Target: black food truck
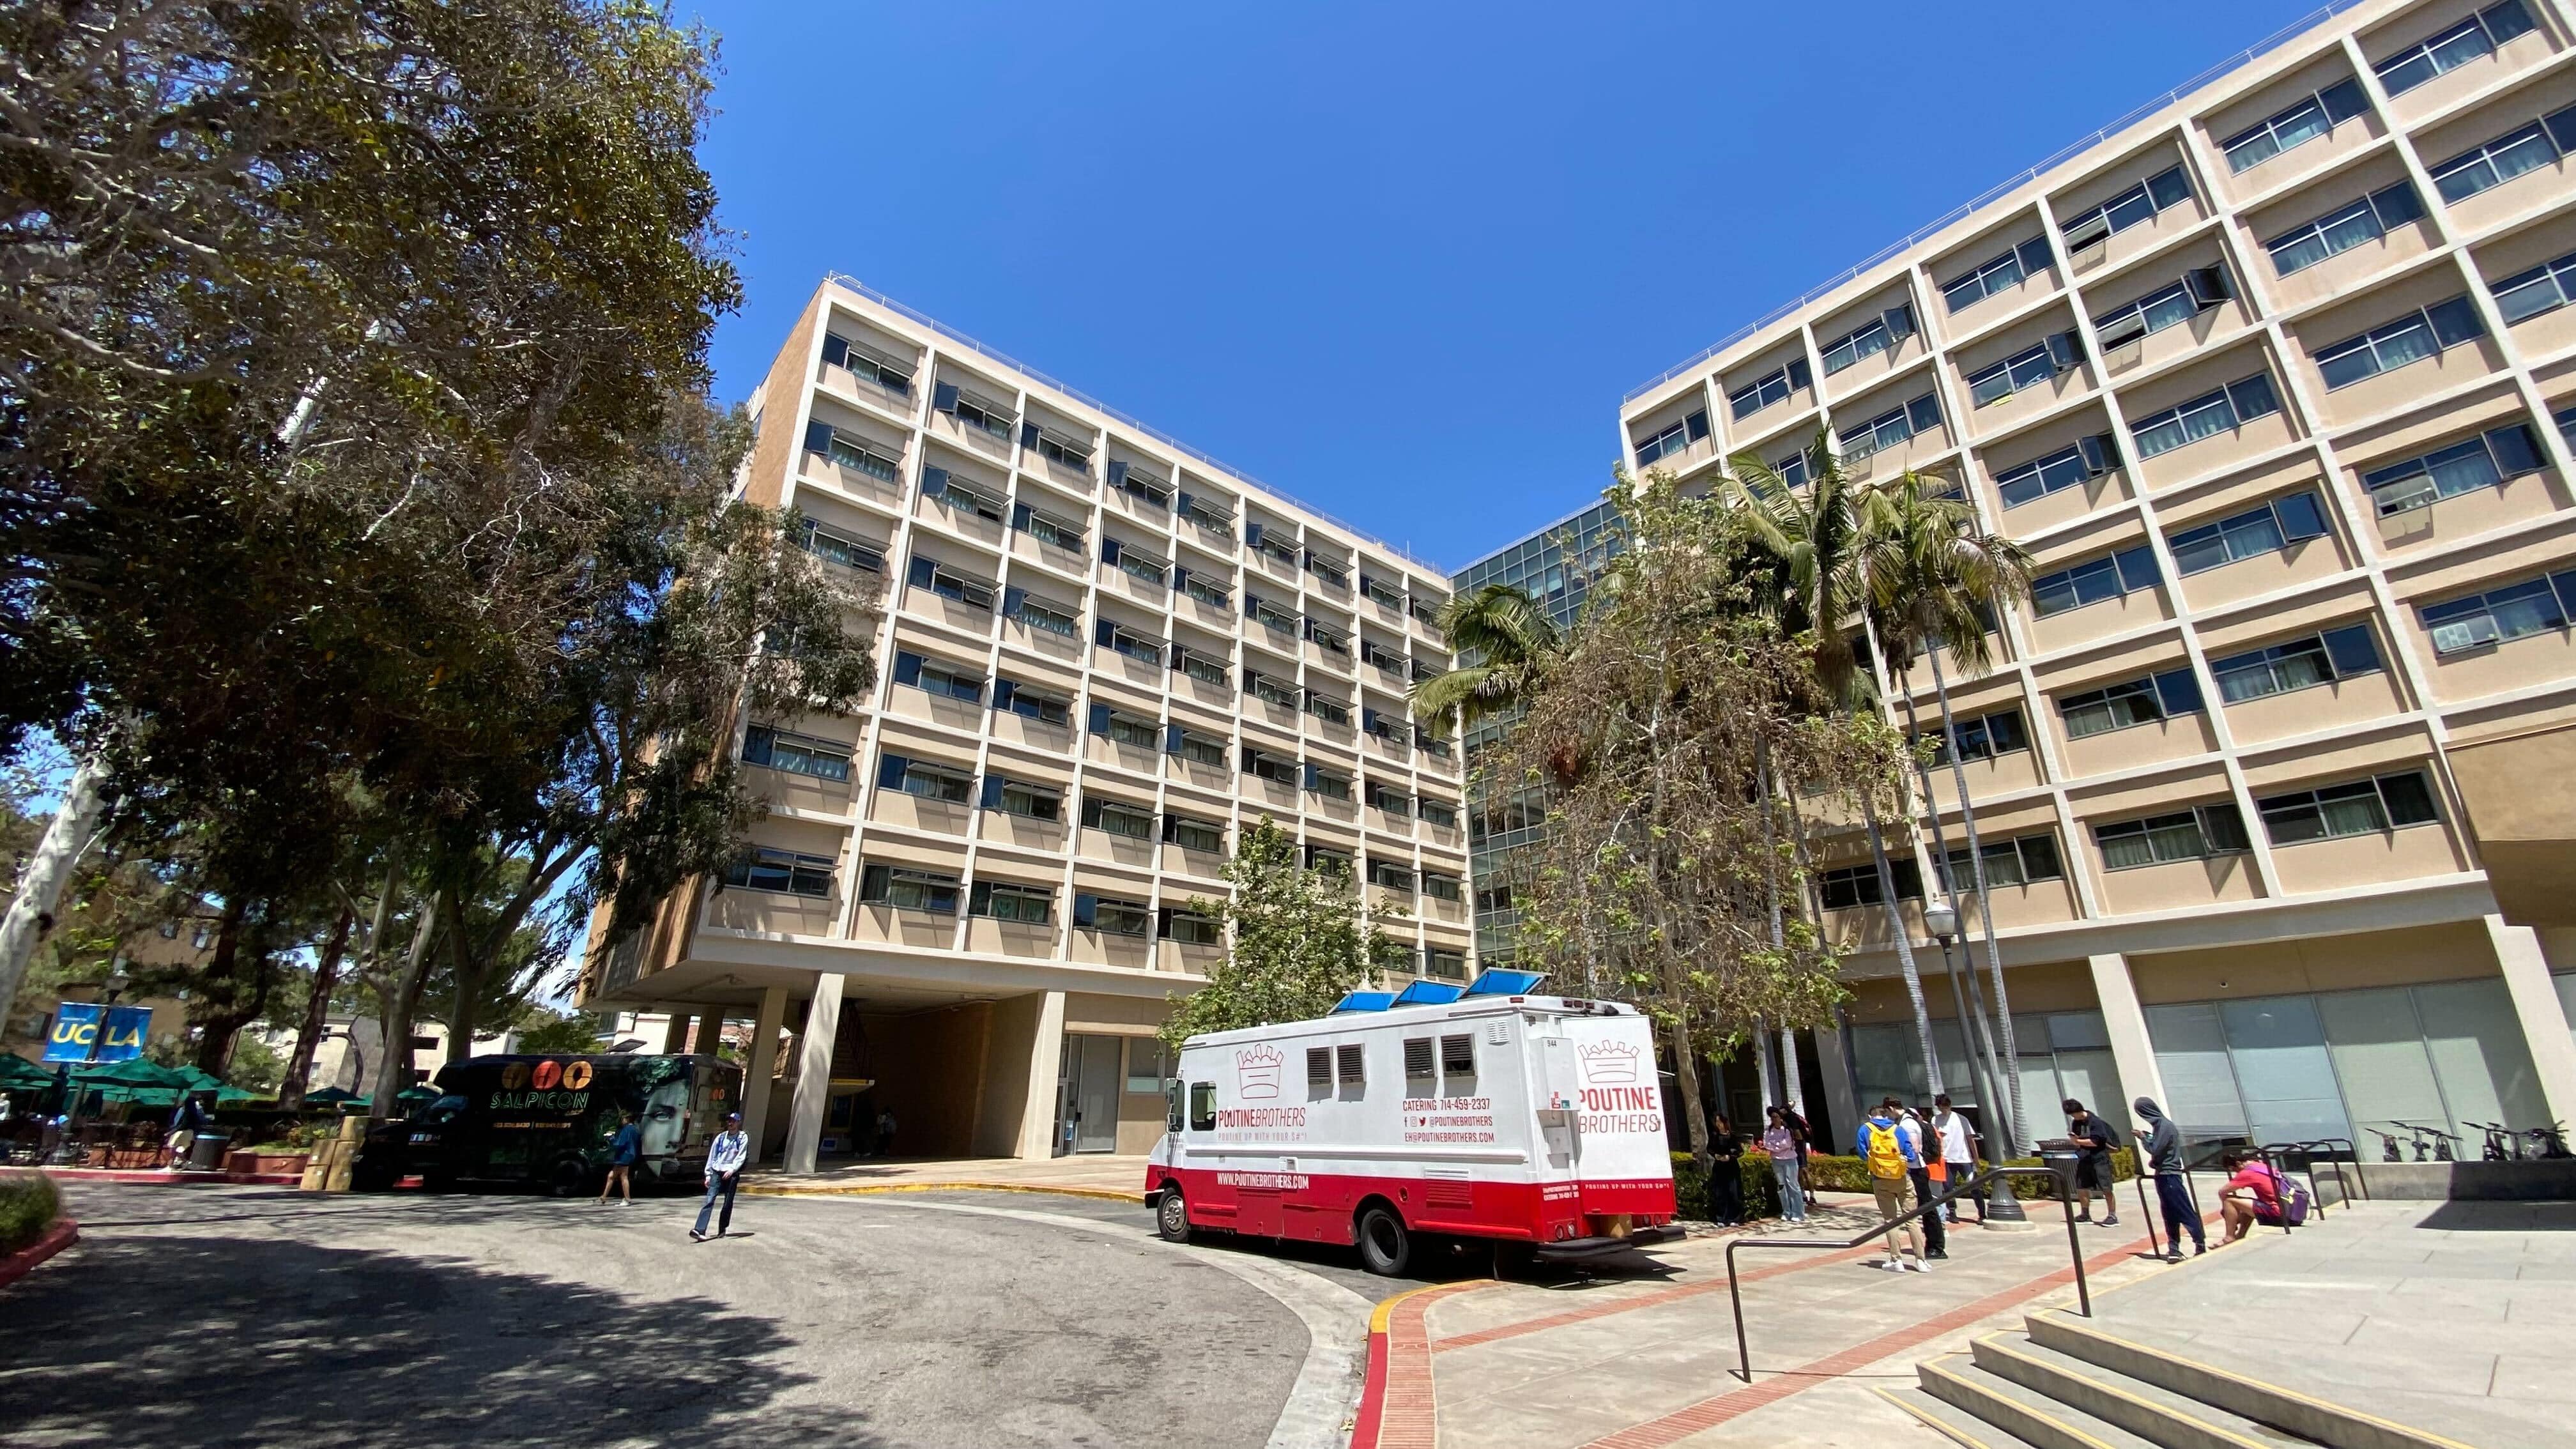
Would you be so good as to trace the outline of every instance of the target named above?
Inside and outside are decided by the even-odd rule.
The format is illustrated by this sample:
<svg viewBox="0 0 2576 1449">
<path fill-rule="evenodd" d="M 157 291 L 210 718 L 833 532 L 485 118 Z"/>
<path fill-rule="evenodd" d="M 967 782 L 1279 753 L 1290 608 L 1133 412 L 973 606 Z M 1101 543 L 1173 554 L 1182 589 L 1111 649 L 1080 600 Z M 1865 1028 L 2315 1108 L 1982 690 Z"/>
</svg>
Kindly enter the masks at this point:
<svg viewBox="0 0 2576 1449">
<path fill-rule="evenodd" d="M 434 1191 L 467 1182 L 536 1184 L 560 1196 L 597 1190 L 624 1112 L 636 1113 L 643 1143 L 633 1180 L 640 1191 L 660 1182 L 695 1190 L 702 1178 L 710 1143 L 742 1102 L 743 1072 L 736 1064 L 709 1055 L 484 1055 L 445 1065 L 434 1079 L 440 1094 L 406 1119 L 369 1130 L 352 1175 L 358 1190 L 382 1191 L 415 1173 Z"/>
</svg>

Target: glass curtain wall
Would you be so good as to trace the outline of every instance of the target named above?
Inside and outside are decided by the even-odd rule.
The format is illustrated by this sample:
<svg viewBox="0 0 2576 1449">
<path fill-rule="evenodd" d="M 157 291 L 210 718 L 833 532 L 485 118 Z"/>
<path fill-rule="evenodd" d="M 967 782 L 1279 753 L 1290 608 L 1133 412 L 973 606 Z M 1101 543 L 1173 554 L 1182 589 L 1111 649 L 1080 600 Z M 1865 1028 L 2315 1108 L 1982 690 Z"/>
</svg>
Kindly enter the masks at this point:
<svg viewBox="0 0 2576 1449">
<path fill-rule="evenodd" d="M 2125 1136 L 2129 1126 L 2128 1096 L 2121 1090 L 2100 1011 L 2013 1014 L 2021 1090 L 2033 1138 L 2061 1137 L 2066 1129 L 2057 1105 L 2069 1097 L 2082 1101 Z M 1891 1094 L 1909 1103 L 1927 1102 L 1931 1095 L 1911 1020 L 1853 1026 L 1854 1064 L 1864 1110 Z M 1975 1079 L 1958 1021 L 1935 1017 L 1932 1026 L 1948 1094 L 1982 1124 Z M 1927 990 L 1941 985 L 1936 977 L 1927 982 Z"/>
</svg>

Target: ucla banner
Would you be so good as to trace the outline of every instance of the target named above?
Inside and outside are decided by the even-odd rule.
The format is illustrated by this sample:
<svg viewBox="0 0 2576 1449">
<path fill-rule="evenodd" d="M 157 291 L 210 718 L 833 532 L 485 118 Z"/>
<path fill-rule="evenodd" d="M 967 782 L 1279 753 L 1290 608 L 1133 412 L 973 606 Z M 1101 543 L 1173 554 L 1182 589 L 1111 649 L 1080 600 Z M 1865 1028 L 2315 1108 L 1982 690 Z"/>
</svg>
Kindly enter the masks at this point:
<svg viewBox="0 0 2576 1449">
<path fill-rule="evenodd" d="M 58 1003 L 43 1059 L 47 1062 L 88 1062 L 111 1063 L 141 1056 L 152 1008 L 123 1006 L 101 1008 L 97 1003 Z"/>
</svg>

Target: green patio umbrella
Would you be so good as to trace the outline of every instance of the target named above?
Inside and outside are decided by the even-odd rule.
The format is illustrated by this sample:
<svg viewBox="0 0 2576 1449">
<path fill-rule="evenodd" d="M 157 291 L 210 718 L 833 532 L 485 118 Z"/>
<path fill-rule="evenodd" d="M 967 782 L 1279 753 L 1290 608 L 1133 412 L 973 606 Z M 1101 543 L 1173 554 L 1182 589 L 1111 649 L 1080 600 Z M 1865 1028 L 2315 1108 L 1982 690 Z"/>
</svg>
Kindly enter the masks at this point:
<svg viewBox="0 0 2576 1449">
<path fill-rule="evenodd" d="M 362 1100 L 357 1094 L 334 1086 L 328 1086 L 309 1091 L 304 1095 L 303 1102 L 309 1106 L 335 1106 L 345 1103 Z"/>
<path fill-rule="evenodd" d="M 41 1066 L 13 1053 L 0 1053 L 0 1090 L 21 1091 L 50 1088 L 54 1084 L 55 1074 L 52 1069 Z"/>
<path fill-rule="evenodd" d="M 416 1083 L 397 1094 L 396 1101 L 402 1103 L 415 1103 L 437 1100 L 442 1094 L 439 1089 L 427 1083 Z"/>
<path fill-rule="evenodd" d="M 184 1090 L 190 1093 L 213 1092 L 219 1104 L 259 1099 L 264 1094 L 232 1085 L 192 1064 L 175 1069 L 190 1080 Z"/>
<path fill-rule="evenodd" d="M 190 1087 L 192 1079 L 175 1069 L 165 1067 L 140 1056 L 118 1062 L 74 1067 L 72 1076 L 75 1083 L 90 1088 L 122 1088 L 176 1091 Z"/>
</svg>

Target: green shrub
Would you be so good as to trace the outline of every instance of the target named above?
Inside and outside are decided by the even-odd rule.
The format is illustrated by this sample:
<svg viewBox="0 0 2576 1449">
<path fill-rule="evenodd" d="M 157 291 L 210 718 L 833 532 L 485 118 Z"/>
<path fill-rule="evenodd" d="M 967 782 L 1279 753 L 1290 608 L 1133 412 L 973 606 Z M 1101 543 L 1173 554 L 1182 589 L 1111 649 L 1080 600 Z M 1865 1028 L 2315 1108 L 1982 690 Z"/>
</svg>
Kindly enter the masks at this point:
<svg viewBox="0 0 2576 1449">
<path fill-rule="evenodd" d="M 34 1242 L 55 1222 L 61 1209 L 58 1189 L 50 1177 L 40 1172 L 0 1173 L 0 1252 L 13 1252 Z"/>
<path fill-rule="evenodd" d="M 1808 1183 L 1819 1190 L 1861 1193 L 1871 1192 L 1871 1180 L 1865 1160 L 1857 1156 L 1839 1156 L 1813 1152 L 1808 1161 Z M 2058 1195 L 2056 1182 L 2017 1176 L 2011 1183 L 2016 1198 L 2054 1200 Z M 2136 1175 L 2135 1155 L 2129 1147 L 2116 1147 L 2112 1152 L 2114 1182 L 2123 1182 Z M 2011 1159 L 2006 1166 L 2035 1168 L 2043 1165 L 2037 1157 Z"/>
<path fill-rule="evenodd" d="M 1739 1159 L 1744 1217 L 1748 1220 L 1779 1216 L 1780 1210 L 1777 1187 L 1766 1155 L 1752 1150 Z M 1710 1221 L 1707 1188 L 1708 1176 L 1688 1152 L 1671 1153 L 1679 1216 L 1687 1221 Z"/>
</svg>

